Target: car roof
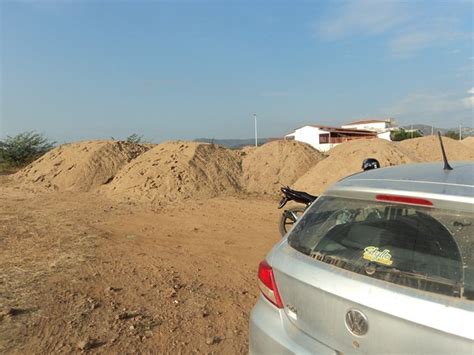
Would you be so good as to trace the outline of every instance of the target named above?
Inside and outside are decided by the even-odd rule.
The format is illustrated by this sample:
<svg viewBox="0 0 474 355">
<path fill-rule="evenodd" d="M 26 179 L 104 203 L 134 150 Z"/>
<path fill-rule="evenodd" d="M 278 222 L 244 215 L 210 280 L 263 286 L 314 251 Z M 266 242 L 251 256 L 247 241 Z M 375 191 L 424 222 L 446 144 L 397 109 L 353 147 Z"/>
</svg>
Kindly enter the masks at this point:
<svg viewBox="0 0 474 355">
<path fill-rule="evenodd" d="M 370 170 L 364 173 L 349 176 L 346 180 L 359 180 L 374 179 L 391 181 L 395 180 L 408 181 L 419 181 L 431 183 L 438 183 L 454 185 L 461 185 L 474 186 L 474 161 L 468 161 L 466 162 L 455 162 L 451 163 L 453 170 L 443 170 L 444 165 L 442 162 L 432 163 L 424 163 L 408 164 L 385 168 Z"/>
<path fill-rule="evenodd" d="M 466 209 L 470 212 L 474 212 L 474 161 L 451 162 L 452 170 L 444 170 L 443 162 L 408 164 L 385 168 L 376 169 L 352 175 L 341 180 L 326 191 L 324 195 L 346 195 L 359 196 L 362 192 L 370 194 L 375 198 L 375 194 L 381 193 L 398 194 L 427 198 L 442 201 L 437 207 L 450 208 L 455 208 L 458 203 L 466 204 L 460 209 Z"/>
</svg>

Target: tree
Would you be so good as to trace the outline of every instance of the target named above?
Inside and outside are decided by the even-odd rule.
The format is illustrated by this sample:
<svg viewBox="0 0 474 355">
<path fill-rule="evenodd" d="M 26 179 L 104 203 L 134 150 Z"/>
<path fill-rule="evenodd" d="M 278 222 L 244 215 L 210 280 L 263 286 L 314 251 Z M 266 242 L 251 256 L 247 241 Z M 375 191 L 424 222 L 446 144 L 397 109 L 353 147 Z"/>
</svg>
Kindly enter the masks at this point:
<svg viewBox="0 0 474 355">
<path fill-rule="evenodd" d="M 454 131 L 449 131 L 445 133 L 444 136 L 452 139 L 459 140 L 459 134 Z"/>
<path fill-rule="evenodd" d="M 13 137 L 7 136 L 5 140 L 0 141 L 0 160 L 3 161 L 12 166 L 21 166 L 29 163 L 38 158 L 54 147 L 55 143 L 50 141 L 41 134 L 31 131 L 21 133 Z"/>
<path fill-rule="evenodd" d="M 126 138 L 126 142 L 131 143 L 137 144 L 141 144 L 146 143 L 142 135 L 139 135 L 135 133 L 132 134 Z"/>
<path fill-rule="evenodd" d="M 409 131 L 404 130 L 406 129 L 401 128 L 398 130 L 394 131 L 391 133 L 391 137 L 392 141 L 402 141 L 407 139 L 423 137 L 419 130 Z"/>
</svg>

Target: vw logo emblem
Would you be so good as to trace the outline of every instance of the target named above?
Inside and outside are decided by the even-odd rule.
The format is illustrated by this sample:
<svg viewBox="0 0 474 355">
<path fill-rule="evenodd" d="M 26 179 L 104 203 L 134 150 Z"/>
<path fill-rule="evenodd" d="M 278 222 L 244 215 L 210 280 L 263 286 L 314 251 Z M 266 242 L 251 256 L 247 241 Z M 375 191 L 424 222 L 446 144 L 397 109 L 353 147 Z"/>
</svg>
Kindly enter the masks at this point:
<svg viewBox="0 0 474 355">
<path fill-rule="evenodd" d="M 346 326 L 350 333 L 357 336 L 362 336 L 366 334 L 368 330 L 368 320 L 366 316 L 360 311 L 356 309 L 350 309 L 346 314 L 345 318 L 345 322 Z"/>
</svg>

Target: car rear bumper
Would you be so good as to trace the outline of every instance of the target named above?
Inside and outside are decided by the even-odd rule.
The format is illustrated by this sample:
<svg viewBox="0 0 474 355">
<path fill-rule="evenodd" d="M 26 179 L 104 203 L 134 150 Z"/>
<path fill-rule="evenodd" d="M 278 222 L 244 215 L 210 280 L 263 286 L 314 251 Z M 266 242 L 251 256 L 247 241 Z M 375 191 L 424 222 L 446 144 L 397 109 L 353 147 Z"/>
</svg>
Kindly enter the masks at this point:
<svg viewBox="0 0 474 355">
<path fill-rule="evenodd" d="M 320 343 L 299 330 L 290 322 L 283 310 L 278 309 L 261 296 L 252 311 L 250 318 L 250 328 L 249 351 L 250 355 L 267 354 L 299 354 L 303 353 L 322 354 L 337 354 L 335 351 Z"/>
</svg>

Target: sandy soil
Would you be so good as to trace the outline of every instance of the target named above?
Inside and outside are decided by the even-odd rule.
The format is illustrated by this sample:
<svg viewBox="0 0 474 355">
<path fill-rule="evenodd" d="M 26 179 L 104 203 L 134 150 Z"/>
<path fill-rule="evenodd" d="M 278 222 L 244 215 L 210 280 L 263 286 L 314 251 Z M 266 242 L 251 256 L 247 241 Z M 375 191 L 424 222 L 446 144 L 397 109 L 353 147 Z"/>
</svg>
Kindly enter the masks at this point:
<svg viewBox="0 0 474 355">
<path fill-rule="evenodd" d="M 87 141 L 65 144 L 55 148 L 18 172 L 15 177 L 28 188 L 36 190 L 85 191 L 91 191 L 111 181 L 120 169 L 129 162 L 150 148 L 144 145 L 110 140 L 108 141 Z"/>
<path fill-rule="evenodd" d="M 191 198 L 210 198 L 219 195 L 228 195 L 240 191 L 241 161 L 231 150 L 216 145 L 182 141 L 171 141 L 159 144 L 145 153 L 138 157 L 122 168 L 109 184 L 104 187 L 109 197 L 120 200 L 130 200 L 158 204 Z"/>
<path fill-rule="evenodd" d="M 474 149 L 474 137 L 467 137 L 462 140 L 461 143 L 465 144 L 470 150 L 471 148 L 471 153 Z M 471 154 L 474 156 L 474 153 Z"/>
<path fill-rule="evenodd" d="M 361 171 L 362 162 L 367 158 L 374 158 L 378 160 L 382 167 L 390 166 L 414 162 L 418 158 L 407 155 L 399 149 L 398 145 L 392 142 L 380 139 L 371 139 L 369 140 L 357 140 L 343 143 L 330 150 L 327 158 L 319 162 L 297 180 L 293 185 L 295 189 L 306 191 L 312 194 L 317 195 L 321 194 L 327 188 L 342 178 Z"/>
<path fill-rule="evenodd" d="M 244 153 L 242 161 L 242 184 L 244 189 L 249 192 L 273 195 L 278 194 L 281 186 L 291 185 L 317 163 L 326 157 L 308 144 L 299 142 L 282 140 L 277 140 L 265 144 L 255 149 L 250 150 Z"/>
<path fill-rule="evenodd" d="M 259 262 L 279 239 L 277 225 L 279 214 L 274 199 L 221 197 L 203 201 L 193 200 L 155 210 L 143 205 L 113 202 L 102 194 L 87 192 L 34 193 L 23 190 L 11 177 L 0 176 L 0 324 L 0 352 L 27 353 L 75 352 L 84 351 L 103 353 L 169 352 L 174 353 L 246 353 L 248 348 L 248 316 L 258 294 L 256 271 Z"/>
<path fill-rule="evenodd" d="M 277 199 L 278 186 L 285 183 L 316 194 L 338 179 L 360 170 L 363 159 L 374 156 L 385 166 L 421 161 L 440 160 L 439 147 L 432 136 L 401 145 L 379 140 L 349 142 L 337 146 L 325 157 L 304 145 L 291 142 L 272 142 L 262 147 L 231 150 L 212 145 L 189 142 L 167 142 L 154 146 L 140 146 L 111 141 L 86 141 L 58 147 L 15 174 L 0 178 L 0 353 L 67 353 L 83 351 L 106 353 L 246 353 L 248 348 L 248 316 L 258 296 L 256 273 L 258 264 L 279 239 Z M 454 159 L 473 159 L 472 147 L 456 141 L 446 141 L 448 156 Z"/>
<path fill-rule="evenodd" d="M 421 161 L 427 162 L 442 161 L 442 155 L 439 142 L 439 138 L 436 136 L 428 136 L 417 138 L 405 140 L 399 143 L 400 149 L 407 154 L 411 155 L 415 154 L 419 159 Z M 474 159 L 474 147 L 469 144 L 470 139 L 467 141 L 459 141 L 447 137 L 443 137 L 442 140 L 449 161 L 461 161 Z"/>
</svg>

